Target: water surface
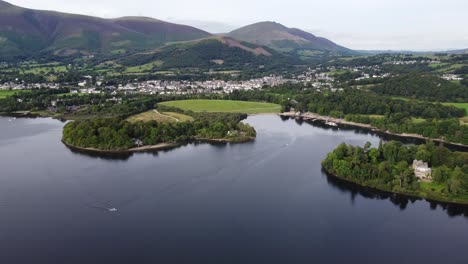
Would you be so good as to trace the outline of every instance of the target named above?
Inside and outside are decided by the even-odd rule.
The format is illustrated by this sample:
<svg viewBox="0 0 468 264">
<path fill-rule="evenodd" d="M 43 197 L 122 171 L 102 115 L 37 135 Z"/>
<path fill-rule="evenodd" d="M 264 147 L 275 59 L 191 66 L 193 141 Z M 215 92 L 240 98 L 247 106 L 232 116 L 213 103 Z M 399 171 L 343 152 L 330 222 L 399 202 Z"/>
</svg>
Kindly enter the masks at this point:
<svg viewBox="0 0 468 264">
<path fill-rule="evenodd" d="M 154 153 L 140 153 L 124 157 L 95 156 L 73 152 L 60 142 L 63 123 L 50 119 L 18 119 L 0 118 L 0 263 L 345 263 L 467 263 L 468 221 L 465 208 L 454 206 L 446 207 L 423 200 L 409 199 L 368 190 L 326 176 L 321 170 L 320 161 L 341 142 L 363 146 L 368 140 L 376 146 L 380 139 L 376 136 L 351 130 L 326 129 L 273 116 L 254 116 L 246 120 L 258 130 L 257 140 L 251 143 L 232 145 L 191 144 L 170 151 Z M 117 208 L 118 212 L 109 212 L 109 208 Z"/>
</svg>

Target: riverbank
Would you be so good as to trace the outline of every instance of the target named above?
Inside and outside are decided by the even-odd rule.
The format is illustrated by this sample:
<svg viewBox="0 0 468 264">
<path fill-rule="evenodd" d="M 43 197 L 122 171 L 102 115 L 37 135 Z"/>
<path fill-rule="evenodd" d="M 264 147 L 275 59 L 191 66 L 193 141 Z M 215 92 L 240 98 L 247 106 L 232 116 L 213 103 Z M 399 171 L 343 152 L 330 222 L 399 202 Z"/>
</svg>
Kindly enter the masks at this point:
<svg viewBox="0 0 468 264">
<path fill-rule="evenodd" d="M 327 176 L 344 181 L 350 183 L 354 184 L 363 188 L 368 188 L 368 189 L 387 193 L 396 195 L 400 195 L 405 196 L 410 198 L 425 199 L 429 201 L 441 203 L 457 205 L 468 206 L 468 199 L 459 199 L 442 196 L 438 193 L 434 192 L 429 189 L 423 189 L 418 192 L 398 192 L 381 188 L 375 187 L 377 186 L 372 186 L 364 185 L 354 180 L 339 176 L 326 170 L 323 166 L 322 168 Z"/>
<path fill-rule="evenodd" d="M 344 125 L 352 127 L 367 129 L 367 130 L 401 138 L 423 140 L 427 141 L 431 140 L 437 143 L 442 143 L 450 146 L 459 147 L 465 149 L 465 151 L 468 151 L 468 146 L 460 143 L 455 143 L 440 139 L 425 137 L 421 135 L 417 134 L 403 133 L 394 133 L 390 131 L 384 131 L 378 128 L 368 124 L 354 122 L 339 118 L 335 118 L 327 116 L 323 116 L 318 114 L 308 112 L 299 114 L 294 112 L 286 112 L 278 115 L 285 117 L 299 118 L 305 121 L 320 121 L 327 122 L 330 124 L 336 124 L 337 127 Z"/>
</svg>

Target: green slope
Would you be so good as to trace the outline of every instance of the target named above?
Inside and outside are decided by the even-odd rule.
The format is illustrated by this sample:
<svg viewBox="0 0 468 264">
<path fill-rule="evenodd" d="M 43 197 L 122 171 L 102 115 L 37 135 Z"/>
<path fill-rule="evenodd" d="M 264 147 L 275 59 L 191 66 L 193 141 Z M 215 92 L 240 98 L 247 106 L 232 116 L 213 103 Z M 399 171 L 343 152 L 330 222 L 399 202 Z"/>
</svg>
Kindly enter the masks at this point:
<svg viewBox="0 0 468 264">
<path fill-rule="evenodd" d="M 145 65 L 145 64 L 157 61 L 159 69 L 184 68 L 188 68 L 192 67 L 201 68 L 211 68 L 238 69 L 245 66 L 252 67 L 262 66 L 269 67 L 275 67 L 275 65 L 283 65 L 299 63 L 297 59 L 282 54 L 274 50 L 249 43 L 241 42 L 231 38 L 221 37 L 212 37 L 194 41 L 174 43 L 150 52 L 139 53 L 123 58 L 118 62 L 124 65 L 129 66 Z"/>
<path fill-rule="evenodd" d="M 231 32 L 226 36 L 253 43 L 270 47 L 279 51 L 292 53 L 302 56 L 306 56 L 316 54 L 341 54 L 346 55 L 355 54 L 356 52 L 341 46 L 327 39 L 319 37 L 307 32 L 294 28 L 289 28 L 276 22 L 262 22 L 250 25 L 249 25 Z"/>
<path fill-rule="evenodd" d="M 104 19 L 87 16 L 28 9 L 15 6 L 0 0 L 0 45 L 0 56 L 33 55 L 43 51 L 61 55 L 70 55 L 80 53 L 84 54 L 95 53 L 111 53 L 116 50 L 141 50 L 155 48 L 168 42 L 192 40 L 209 36 L 207 32 L 188 26 L 174 24 L 154 19 L 141 17 L 125 17 L 117 19 Z"/>
</svg>

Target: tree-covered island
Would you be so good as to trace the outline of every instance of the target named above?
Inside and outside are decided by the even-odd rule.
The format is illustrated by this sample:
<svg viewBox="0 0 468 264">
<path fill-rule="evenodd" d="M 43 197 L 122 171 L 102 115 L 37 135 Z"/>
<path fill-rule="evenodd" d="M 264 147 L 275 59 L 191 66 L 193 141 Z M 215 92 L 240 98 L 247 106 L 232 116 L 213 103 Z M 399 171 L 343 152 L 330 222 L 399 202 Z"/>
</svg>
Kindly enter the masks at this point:
<svg viewBox="0 0 468 264">
<path fill-rule="evenodd" d="M 119 117 L 109 118 L 98 118 L 81 120 L 68 123 L 64 128 L 62 141 L 67 145 L 76 148 L 107 152 L 134 151 L 167 148 L 195 140 L 223 142 L 235 143 L 249 141 L 255 139 L 256 135 L 254 128 L 241 122 L 248 115 L 237 113 L 198 113 L 188 112 L 178 109 L 171 109 L 171 111 L 178 111 L 193 117 L 193 120 L 187 121 L 178 120 L 175 122 L 166 122 L 153 120 L 147 121 L 139 121 L 133 122 L 129 119 L 124 119 Z M 158 111 L 157 114 L 163 116 Z"/>
<path fill-rule="evenodd" d="M 462 152 L 453 152 L 441 145 L 438 146 L 431 142 L 419 146 L 411 145 L 407 146 L 398 141 L 392 141 L 385 144 L 380 143 L 377 148 L 371 148 L 371 144 L 367 143 L 364 147 L 359 147 L 342 144 L 326 156 L 322 163 L 323 168 L 328 174 L 363 186 L 385 191 L 446 202 L 468 204 L 468 153 Z"/>
</svg>

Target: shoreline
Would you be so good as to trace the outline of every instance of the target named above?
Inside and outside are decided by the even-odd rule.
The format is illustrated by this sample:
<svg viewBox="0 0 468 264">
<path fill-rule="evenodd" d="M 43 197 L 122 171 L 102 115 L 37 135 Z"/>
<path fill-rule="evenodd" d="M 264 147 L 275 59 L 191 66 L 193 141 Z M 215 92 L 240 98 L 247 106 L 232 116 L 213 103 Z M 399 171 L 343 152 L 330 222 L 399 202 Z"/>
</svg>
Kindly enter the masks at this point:
<svg viewBox="0 0 468 264">
<path fill-rule="evenodd" d="M 111 154 L 127 154 L 139 152 L 151 151 L 155 151 L 171 149 L 183 145 L 180 143 L 163 143 L 155 145 L 145 146 L 119 150 L 105 150 L 94 148 L 90 148 L 80 147 L 69 144 L 62 140 L 62 143 L 66 146 L 73 149 L 83 151 L 87 151 L 96 153 Z"/>
<path fill-rule="evenodd" d="M 118 150 L 104 150 L 96 148 L 90 148 L 80 147 L 69 144 L 63 140 L 61 140 L 64 145 L 72 149 L 89 152 L 105 154 L 129 154 L 141 152 L 147 152 L 156 151 L 167 150 L 179 147 L 187 143 L 200 142 L 204 143 L 223 144 L 229 144 L 227 143 L 234 144 L 243 143 L 255 141 L 256 138 L 252 137 L 245 137 L 247 138 L 242 138 L 237 141 L 234 138 L 233 140 L 227 139 L 211 139 L 197 138 L 194 140 L 182 143 L 162 143 L 155 145 L 144 146 Z"/>
<path fill-rule="evenodd" d="M 348 121 L 344 119 L 340 118 L 335 118 L 327 116 L 323 116 L 318 114 L 308 112 L 297 115 L 296 113 L 292 112 L 288 112 L 284 113 L 280 113 L 279 115 L 285 117 L 301 118 L 305 121 L 323 121 L 327 122 L 328 121 L 336 123 L 338 126 L 343 125 L 360 128 L 371 130 L 373 132 L 377 132 L 388 135 L 402 138 L 411 139 L 423 140 L 427 141 L 431 140 L 438 143 L 442 143 L 448 145 L 456 147 L 460 147 L 466 149 L 468 152 L 468 146 L 460 143 L 455 143 L 441 139 L 431 138 L 422 136 L 418 134 L 402 133 L 400 134 L 382 130 L 369 124 L 359 123 Z"/>
<path fill-rule="evenodd" d="M 436 198 L 430 195 L 426 196 L 427 197 L 416 195 L 418 194 L 410 193 L 397 192 L 381 189 L 375 187 L 363 185 L 359 183 L 352 180 L 341 177 L 329 172 L 322 166 L 323 171 L 327 176 L 344 181 L 350 183 L 354 184 L 362 188 L 366 188 L 372 190 L 387 193 L 389 194 L 405 196 L 409 198 L 424 199 L 430 202 L 435 202 L 439 203 L 455 205 L 462 206 L 468 206 L 468 201 L 465 201 L 449 200 L 445 198 Z"/>
</svg>

